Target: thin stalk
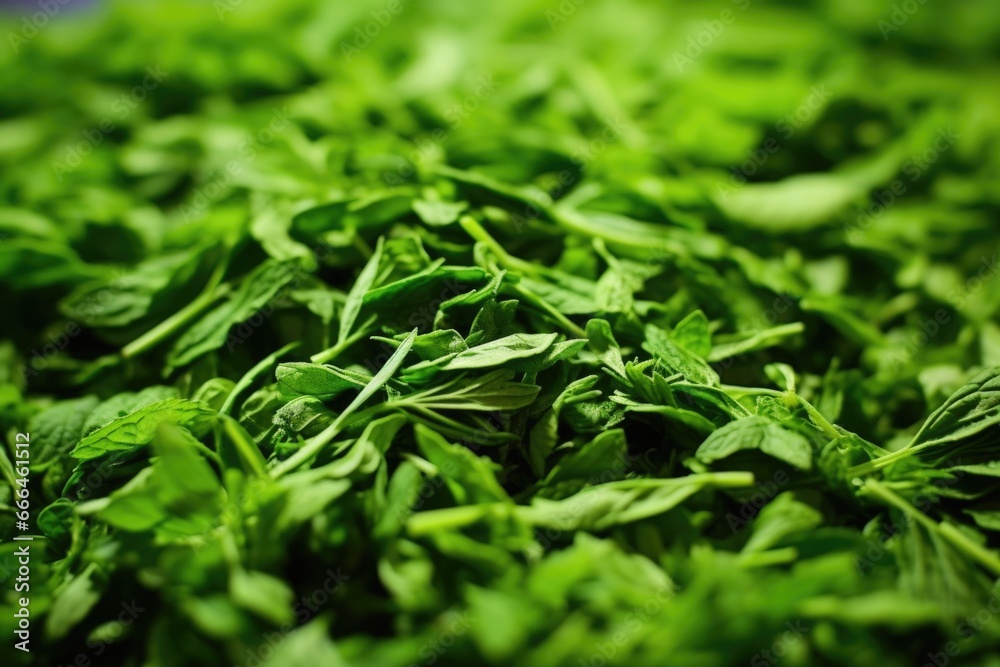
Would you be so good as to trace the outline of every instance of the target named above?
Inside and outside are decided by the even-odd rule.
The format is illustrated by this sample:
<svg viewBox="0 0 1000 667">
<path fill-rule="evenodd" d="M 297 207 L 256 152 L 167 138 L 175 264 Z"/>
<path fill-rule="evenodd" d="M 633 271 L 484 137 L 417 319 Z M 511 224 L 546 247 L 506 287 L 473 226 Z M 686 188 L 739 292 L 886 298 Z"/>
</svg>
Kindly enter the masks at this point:
<svg viewBox="0 0 1000 667">
<path fill-rule="evenodd" d="M 271 477 L 276 479 L 299 467 L 314 457 L 338 435 L 352 424 L 370 417 L 390 407 L 388 404 L 380 404 L 350 415 L 348 419 L 343 420 L 339 418 L 322 432 L 307 440 L 303 446 L 290 457 L 274 466 L 270 472 Z"/>
<path fill-rule="evenodd" d="M 342 340 L 338 341 L 334 346 L 315 354 L 310 357 L 311 363 L 321 364 L 329 362 L 337 357 L 357 342 L 366 337 L 369 332 L 369 328 L 374 321 L 373 317 L 366 322 L 356 331 Z"/>
<path fill-rule="evenodd" d="M 806 411 L 812 421 L 825 433 L 832 439 L 840 438 L 843 434 L 839 431 L 813 406 L 802 397 L 792 394 L 798 398 L 799 403 Z"/>
<path fill-rule="evenodd" d="M 996 554 L 970 539 L 951 524 L 943 522 L 936 522 L 904 499 L 876 480 L 866 480 L 864 490 L 884 503 L 901 511 L 911 516 L 930 532 L 942 538 L 967 557 L 983 566 L 995 576 L 1000 576 L 1000 558 Z"/>
<path fill-rule="evenodd" d="M 553 306 L 537 295 L 525 287 L 518 285 L 514 285 L 513 288 L 523 299 L 542 310 L 573 336 L 577 338 L 587 339 L 588 337 L 584 329 L 575 324 Z"/>
<path fill-rule="evenodd" d="M 698 473 L 681 477 L 664 479 L 654 478 L 637 478 L 604 483 L 590 488 L 619 488 L 624 489 L 647 488 L 661 488 L 667 486 L 682 486 L 696 483 L 705 486 L 709 485 L 721 488 L 748 488 L 753 486 L 755 478 L 752 472 L 733 471 L 724 472 Z"/>
<path fill-rule="evenodd" d="M 408 413 L 411 420 L 437 430 L 446 437 L 459 438 L 476 438 L 482 443 L 503 443 L 517 437 L 512 434 L 504 431 L 488 432 L 463 424 L 431 410 L 425 410 L 418 407 L 410 406 Z M 397 403 L 389 403 L 388 405 L 399 407 Z"/>
<path fill-rule="evenodd" d="M 283 355 L 299 346 L 300 342 L 294 342 L 286 345 L 275 352 L 269 355 L 259 362 L 245 374 L 234 386 L 219 411 L 220 414 L 227 415 L 241 392 L 248 388 L 258 376 L 268 369 Z"/>
<path fill-rule="evenodd" d="M 532 274 L 537 274 L 541 271 L 538 266 L 510 255 L 479 223 L 469 216 L 463 216 L 459 221 L 464 230 L 474 239 L 486 245 L 504 267 Z M 542 310 L 576 338 L 587 338 L 586 332 L 543 299 L 526 288 L 518 285 L 512 285 L 513 289 L 525 300 Z"/>
<path fill-rule="evenodd" d="M 740 565 L 745 568 L 751 568 L 768 567 L 793 563 L 798 559 L 798 550 L 792 546 L 784 548 L 743 555 L 740 559 Z"/>
<path fill-rule="evenodd" d="M 124 347 L 121 352 L 121 356 L 126 359 L 132 358 L 149 350 L 184 327 L 197 317 L 217 300 L 227 294 L 232 288 L 227 284 L 220 284 L 228 264 L 222 262 L 214 271 L 206 287 L 198 297 L 177 312 Z"/>
<path fill-rule="evenodd" d="M 311 460 L 338 434 L 342 431 L 349 420 L 353 421 L 364 414 L 393 407 L 386 402 L 354 415 L 356 410 L 386 384 L 402 363 L 412 347 L 417 335 L 415 328 L 390 357 L 379 371 L 329 427 L 309 441 L 293 455 L 273 468 L 271 472 L 272 477 L 276 478 Z"/>
<path fill-rule="evenodd" d="M 867 462 L 853 467 L 848 470 L 848 475 L 852 477 L 860 477 L 869 475 L 897 461 L 908 457 L 914 453 L 914 450 L 906 449 L 901 449 L 890 453 Z"/>
<path fill-rule="evenodd" d="M 267 478 L 266 461 L 255 443 L 247 437 L 237 422 L 223 413 L 223 429 L 232 442 L 238 454 L 259 478 Z"/>
<path fill-rule="evenodd" d="M 512 268 L 529 273 L 536 273 L 538 267 L 529 262 L 520 259 L 511 255 L 474 219 L 470 216 L 462 216 L 459 222 L 464 231 L 477 241 L 487 246 L 505 268 Z"/>
<path fill-rule="evenodd" d="M 735 398 L 739 396 L 769 396 L 782 399 L 789 408 L 793 407 L 797 403 L 806 411 L 813 423 L 832 439 L 842 437 L 842 433 L 821 414 L 813 405 L 797 394 L 790 392 L 760 388 L 750 388 L 731 385 L 722 385 L 722 389 Z"/>
<path fill-rule="evenodd" d="M 192 444 L 194 445 L 195 449 L 201 452 L 217 464 L 220 470 L 225 470 L 225 466 L 219 454 L 199 441 L 194 440 Z"/>
<path fill-rule="evenodd" d="M 784 397 L 785 392 L 779 390 L 775 390 L 764 388 L 755 388 L 724 384 L 720 386 L 722 390 L 731 395 L 736 394 L 735 398 L 738 396 L 770 396 L 779 398 Z"/>
</svg>

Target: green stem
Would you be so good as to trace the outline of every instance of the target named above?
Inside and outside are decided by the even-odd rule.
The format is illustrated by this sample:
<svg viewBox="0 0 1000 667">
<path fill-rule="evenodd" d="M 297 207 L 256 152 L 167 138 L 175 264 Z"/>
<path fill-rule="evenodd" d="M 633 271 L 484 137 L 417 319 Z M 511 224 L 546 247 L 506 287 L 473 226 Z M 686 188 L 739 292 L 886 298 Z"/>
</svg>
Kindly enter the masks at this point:
<svg viewBox="0 0 1000 667">
<path fill-rule="evenodd" d="M 226 295 L 231 289 L 228 284 L 220 284 L 226 268 L 226 263 L 222 262 L 216 269 L 202 293 L 194 300 L 150 330 L 124 347 L 121 351 L 121 356 L 126 359 L 134 357 L 147 351 L 187 325 L 218 299 Z"/>
<path fill-rule="evenodd" d="M 248 388 L 259 375 L 270 368 L 283 355 L 299 346 L 300 342 L 294 342 L 286 345 L 268 356 L 259 362 L 245 374 L 234 386 L 219 411 L 220 414 L 227 415 L 241 392 Z"/>
<path fill-rule="evenodd" d="M 740 561 L 740 565 L 745 568 L 751 568 L 768 567 L 793 563 L 797 560 L 799 554 L 797 549 L 793 547 L 784 548 L 748 554 L 741 556 Z"/>
<path fill-rule="evenodd" d="M 799 403 L 806 411 L 809 415 L 812 421 L 832 439 L 840 438 L 843 434 L 839 431 L 813 406 L 807 401 L 800 396 L 793 395 L 797 397 Z"/>
<path fill-rule="evenodd" d="M 939 534 L 968 555 L 992 572 L 994 576 L 1000 576 L 1000 559 L 997 554 L 976 543 L 950 523 L 941 522 L 939 526 Z"/>
<path fill-rule="evenodd" d="M 419 423 L 438 431 L 446 437 L 461 439 L 470 438 L 478 438 L 482 444 L 489 444 L 506 442 L 517 437 L 512 434 L 504 431 L 494 432 L 487 432 L 461 423 L 431 410 L 424 409 L 420 406 L 400 406 L 398 402 L 393 401 L 386 404 L 395 407 L 404 407 L 405 412 L 414 423 Z"/>
<path fill-rule="evenodd" d="M 364 324 L 356 331 L 333 346 L 321 352 L 315 354 L 310 357 L 311 363 L 321 364 L 326 363 L 334 359 L 358 341 L 367 336 L 370 327 L 374 322 L 374 317 Z"/>
<path fill-rule="evenodd" d="M 242 559 L 240 555 L 240 549 L 237 543 L 231 527 L 231 522 L 227 522 L 226 526 L 227 530 L 223 533 L 221 541 L 223 556 L 230 572 L 242 569 Z"/>
<path fill-rule="evenodd" d="M 247 435 L 234 419 L 223 413 L 222 417 L 224 430 L 232 442 L 239 456 L 252 470 L 260 478 L 267 478 L 266 461 L 256 445 Z"/>
<path fill-rule="evenodd" d="M 695 483 L 705 486 L 709 485 L 721 488 L 751 488 L 756 480 L 752 472 L 731 471 L 733 472 L 721 472 L 699 473 L 680 477 L 663 479 L 659 478 L 638 478 L 609 482 L 599 485 L 600 488 L 634 489 L 639 488 L 661 488 L 667 486 L 683 486 Z"/>
<path fill-rule="evenodd" d="M 434 385 L 421 390 L 418 390 L 395 399 L 392 402 L 398 405 L 419 404 L 431 397 L 438 398 L 443 395 L 447 395 L 456 386 L 461 383 L 463 378 L 459 376 L 440 385 Z"/>
<path fill-rule="evenodd" d="M 544 275 L 538 266 L 510 255 L 479 223 L 469 216 L 463 216 L 459 221 L 464 230 L 474 239 L 486 245 L 497 258 L 504 268 L 519 270 L 525 273 Z M 586 332 L 546 301 L 523 286 L 513 285 L 513 289 L 526 301 L 542 310 L 576 338 L 587 338 Z"/>
<path fill-rule="evenodd" d="M 225 466 L 219 454 L 199 441 L 195 440 L 193 443 L 196 449 L 201 452 L 213 461 L 219 466 L 220 471 L 225 470 Z"/>
<path fill-rule="evenodd" d="M 754 388 L 723 384 L 721 387 L 722 390 L 736 398 L 740 396 L 769 396 L 781 398 L 785 396 L 785 392 L 777 390 L 762 388 Z"/>
<path fill-rule="evenodd" d="M 801 406 L 807 413 L 814 424 L 832 439 L 842 437 L 842 433 L 832 424 L 810 403 L 800 396 L 792 392 L 782 391 L 763 388 L 750 388 L 731 385 L 722 385 L 722 389 L 735 398 L 742 396 L 769 396 L 784 399 L 788 408 L 793 408 L 795 403 Z"/>
<path fill-rule="evenodd" d="M 938 523 L 914 507 L 904 499 L 876 480 L 866 480 L 864 490 L 888 505 L 908 514 L 929 531 L 939 536 L 948 542 L 960 552 L 987 569 L 995 576 L 1000 576 L 1000 559 L 996 554 L 973 541 L 951 524 L 943 522 Z"/>
<path fill-rule="evenodd" d="M 913 454 L 914 450 L 904 449 L 890 453 L 867 462 L 853 467 L 848 470 L 849 477 L 860 477 L 869 475 L 897 461 L 905 458 Z"/>
<path fill-rule="evenodd" d="M 483 243 L 497 258 L 503 266 L 529 273 L 535 273 L 539 267 L 511 255 L 472 217 L 467 215 L 461 217 L 459 222 L 464 231 L 476 241 Z"/>
<path fill-rule="evenodd" d="M 575 324 L 553 306 L 537 295 L 525 287 L 518 285 L 512 285 L 513 289 L 526 301 L 542 310 L 573 336 L 577 338 L 587 339 L 588 337 L 584 329 Z"/>
<path fill-rule="evenodd" d="M 354 399 L 340 414 L 333 423 L 322 432 L 308 441 L 303 447 L 290 457 L 272 469 L 271 474 L 276 478 L 311 460 L 351 421 L 355 421 L 364 414 L 393 407 L 386 402 L 354 415 L 355 411 L 385 385 L 399 368 L 413 346 L 418 331 L 415 327 L 376 374 Z"/>
<path fill-rule="evenodd" d="M 338 435 L 352 424 L 376 414 L 390 406 L 386 404 L 380 404 L 365 410 L 358 412 L 343 420 L 339 418 L 322 432 L 311 438 L 297 451 L 288 458 L 274 466 L 270 472 L 272 478 L 277 479 L 312 459 Z"/>
<path fill-rule="evenodd" d="M 498 511 L 516 511 L 513 505 L 498 503 L 467 505 L 425 511 L 416 513 L 409 517 L 406 523 L 406 529 L 408 534 L 413 537 L 435 532 L 458 529 L 476 523 L 491 514 Z"/>
</svg>

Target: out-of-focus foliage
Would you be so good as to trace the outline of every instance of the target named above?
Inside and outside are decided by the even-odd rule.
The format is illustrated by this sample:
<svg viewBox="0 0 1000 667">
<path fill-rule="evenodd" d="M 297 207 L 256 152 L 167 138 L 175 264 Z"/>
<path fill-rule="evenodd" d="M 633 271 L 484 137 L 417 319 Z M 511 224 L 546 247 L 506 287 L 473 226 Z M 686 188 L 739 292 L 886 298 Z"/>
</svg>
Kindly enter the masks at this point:
<svg viewBox="0 0 1000 667">
<path fill-rule="evenodd" d="M 995 2 L 650 2 L 595 0 L 536 2 L 221 0 L 59 4 L 55 0 L 0 19 L 0 430 L 0 623 L 3 664 L 248 665 L 816 665 L 998 664 L 998 461 L 1000 118 L 1000 9 Z M 31 432 L 32 654 L 14 651 L 16 451 L 15 433 Z"/>
</svg>

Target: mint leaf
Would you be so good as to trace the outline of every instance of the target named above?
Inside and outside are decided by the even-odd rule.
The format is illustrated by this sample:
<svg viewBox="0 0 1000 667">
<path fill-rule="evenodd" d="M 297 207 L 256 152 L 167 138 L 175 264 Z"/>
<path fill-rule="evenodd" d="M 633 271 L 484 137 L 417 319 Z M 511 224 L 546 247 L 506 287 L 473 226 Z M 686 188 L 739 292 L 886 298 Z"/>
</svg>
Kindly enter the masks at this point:
<svg viewBox="0 0 1000 667">
<path fill-rule="evenodd" d="M 710 463 L 727 458 L 740 451 L 756 450 L 803 470 L 811 469 L 813 452 L 809 441 L 804 437 L 792 431 L 787 430 L 777 423 L 763 417 L 751 416 L 730 423 L 715 431 L 701 444 L 696 453 L 697 458 L 704 463 Z"/>
</svg>

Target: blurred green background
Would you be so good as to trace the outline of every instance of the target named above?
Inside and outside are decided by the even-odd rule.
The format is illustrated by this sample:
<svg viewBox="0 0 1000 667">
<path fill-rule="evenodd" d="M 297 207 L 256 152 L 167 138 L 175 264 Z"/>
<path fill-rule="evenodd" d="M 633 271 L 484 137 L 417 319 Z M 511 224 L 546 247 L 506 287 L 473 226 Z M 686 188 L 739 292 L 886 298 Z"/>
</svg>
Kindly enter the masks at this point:
<svg viewBox="0 0 1000 667">
<path fill-rule="evenodd" d="M 32 32 L 39 15 L 10 14 L 3 24 L 0 163 L 4 204 L 58 209 L 65 218 L 102 220 L 151 203 L 167 219 L 204 178 L 237 152 L 246 132 L 264 126 L 273 106 L 289 106 L 299 126 L 275 140 L 291 150 L 272 151 L 237 184 L 268 192 L 313 196 L 350 188 L 407 156 L 438 127 L 446 133 L 425 159 L 491 167 L 512 181 L 537 181 L 565 155 L 583 150 L 608 122 L 624 125 L 620 138 L 594 159 L 587 179 L 636 186 L 663 202 L 690 209 L 712 195 L 711 179 L 742 164 L 771 135 L 782 147 L 750 179 L 769 182 L 796 173 L 828 170 L 848 160 L 879 154 L 936 112 L 962 132 L 940 188 L 941 203 L 966 204 L 974 191 L 988 198 L 996 176 L 997 49 L 1000 9 L 987 0 L 952 5 L 853 1 L 663 3 L 582 1 L 471 3 L 437 1 L 332 3 L 219 0 L 212 2 L 99 2 L 84 10 L 68 4 Z M 73 150 L 104 122 L 112 127 L 76 167 Z M 151 66 L 165 77 L 136 94 Z"/>
<path fill-rule="evenodd" d="M 5 8 L 0 21 L 0 336 L 14 343 L 4 354 L 27 356 L 61 317 L 56 304 L 74 290 L 169 249 L 200 250 L 240 228 L 275 256 L 294 251 L 272 227 L 251 224 L 267 206 L 288 213 L 425 181 L 438 164 L 478 171 L 573 207 L 629 217 L 686 232 L 694 257 L 685 274 L 705 277 L 684 296 L 735 331 L 759 328 L 762 307 L 787 294 L 808 326 L 796 367 L 844 389 L 842 424 L 875 441 L 888 442 L 962 384 L 968 368 L 1000 364 L 1000 290 L 995 280 L 1000 204 L 1000 4 L 993 0 L 954 3 L 839 0 L 808 2 L 650 2 L 599 0 L 472 2 L 445 0 L 330 3 L 283 0 L 61 3 L 56 1 Z M 727 573 L 669 613 L 705 664 L 725 664 L 731 659 L 711 636 L 753 638 L 755 620 L 768 616 L 769 595 L 823 578 L 807 568 L 789 579 L 761 579 L 759 590 Z M 614 582 L 617 610 L 649 600 L 639 577 L 627 584 L 631 557 L 584 540 L 576 567 Z M 408 664 L 414 646 L 437 630 L 421 627 L 410 644 L 385 643 L 384 664 Z M 72 353 L 95 358 L 119 342 L 89 338 Z M 42 376 L 31 389 L 71 398 L 74 387 Z M 371 647 L 355 623 L 346 652 L 363 657 Z M 840 637 L 814 637 L 834 657 Z M 563 564 L 532 574 L 542 587 Z M 324 243 L 349 248 L 355 239 L 326 235 Z M 407 634 L 402 627 L 365 630 L 376 635 Z M 635 664 L 658 664 L 640 649 Z M 864 654 L 876 665 L 880 645 Z"/>
</svg>

